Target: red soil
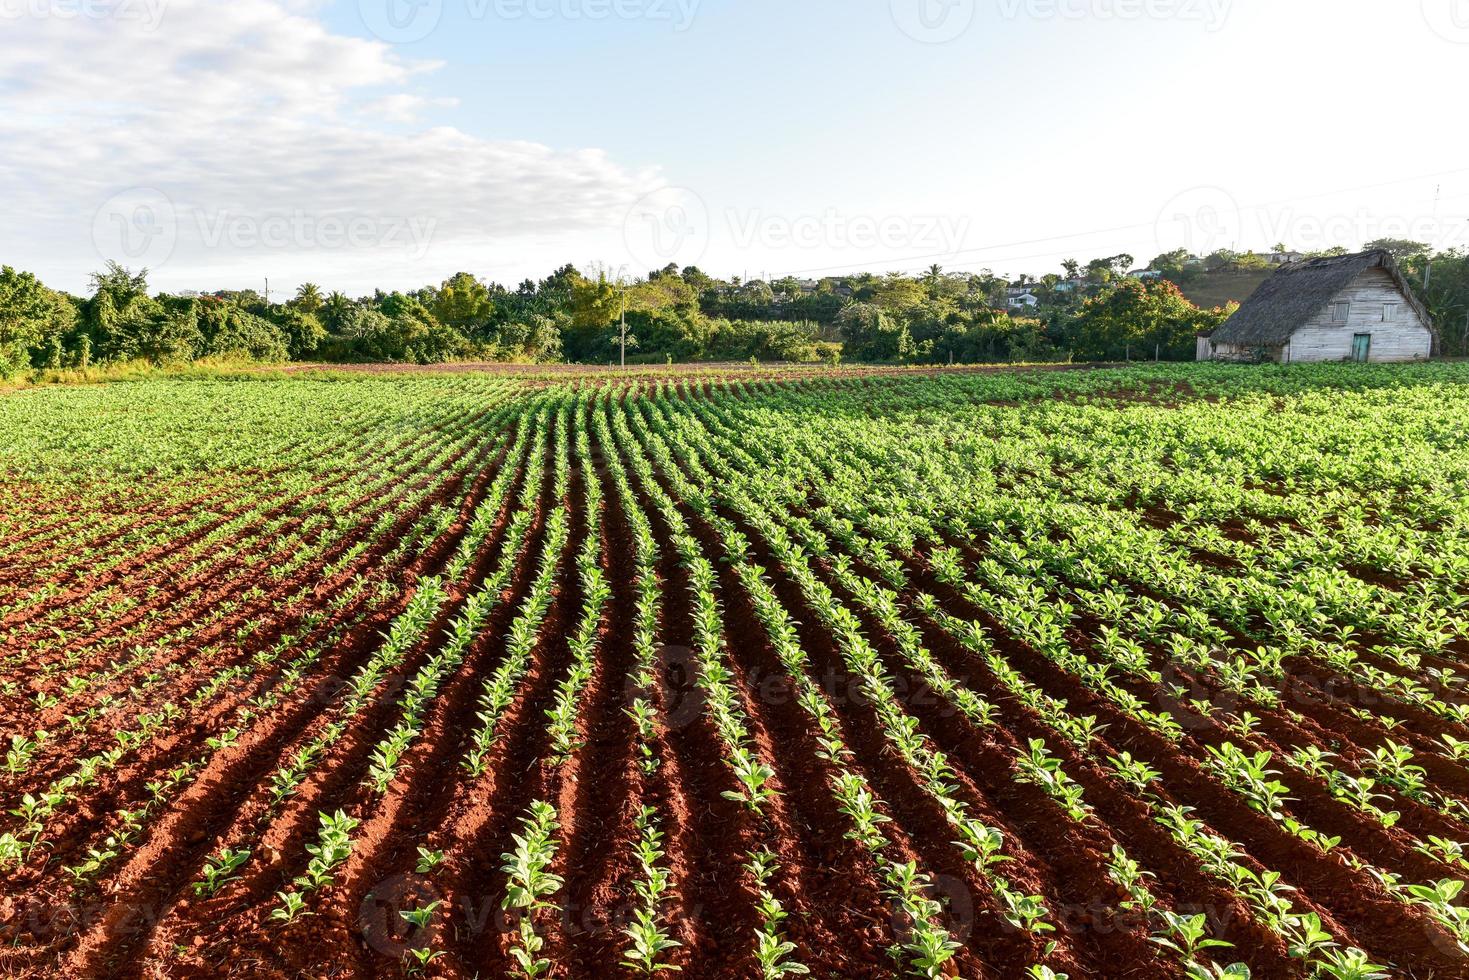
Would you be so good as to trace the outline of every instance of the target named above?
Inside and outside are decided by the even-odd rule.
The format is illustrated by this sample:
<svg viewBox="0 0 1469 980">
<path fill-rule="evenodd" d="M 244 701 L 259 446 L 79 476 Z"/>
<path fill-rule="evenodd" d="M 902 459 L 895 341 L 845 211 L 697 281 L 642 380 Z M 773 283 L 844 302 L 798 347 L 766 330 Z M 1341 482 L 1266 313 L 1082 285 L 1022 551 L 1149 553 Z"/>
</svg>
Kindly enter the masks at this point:
<svg viewBox="0 0 1469 980">
<path fill-rule="evenodd" d="M 854 613 L 918 731 L 948 760 L 950 791 L 972 815 L 1002 832 L 1009 861 L 999 870 L 1018 892 L 1042 897 L 1059 929 L 1041 937 L 1009 927 L 991 882 L 959 854 L 945 812 L 920 773 L 902 761 L 832 634 L 753 527 L 727 506 L 715 512 L 743 530 L 780 603 L 797 623 L 801 650 L 838 721 L 850 758 L 830 760 L 714 523 L 683 503 L 678 513 L 713 567 L 732 687 L 776 796 L 757 813 L 725 795 L 736 786 L 700 683 L 691 574 L 653 497 L 674 485 L 665 473 L 646 486 L 632 469 L 642 420 L 630 445 L 595 445 L 591 472 L 573 472 L 569 497 L 554 500 L 550 454 L 532 524 L 499 605 L 437 694 L 385 794 L 366 784 L 375 746 L 400 719 L 405 685 L 443 646 L 445 629 L 502 558 L 525 472 L 516 472 L 504 508 L 429 627 L 282 803 L 272 801 L 271 775 L 333 724 L 346 680 L 371 659 L 424 577 L 443 572 L 508 454 L 510 431 L 479 433 L 445 471 L 415 474 L 394 490 L 432 489 L 361 556 L 323 582 L 320 572 L 362 537 L 350 534 L 177 648 L 107 680 L 85 703 L 123 702 L 127 716 L 182 697 L 223 667 L 243 663 L 299 630 L 298 650 L 325 643 L 320 659 L 289 695 L 255 713 L 230 745 L 213 745 L 254 698 L 284 688 L 278 670 L 252 672 L 70 792 L 44 824 L 44 843 L 0 882 L 0 975 L 41 977 L 392 977 L 405 975 L 409 949 L 437 949 L 427 977 L 516 976 L 502 862 L 532 800 L 557 808 L 556 908 L 535 918 L 553 978 L 629 978 L 625 929 L 637 906 L 636 815 L 652 806 L 664 830 L 671 890 L 660 918 L 679 945 L 661 957 L 687 977 L 733 980 L 755 974 L 754 937 L 761 921 L 745 860 L 767 846 L 779 863 L 770 887 L 788 914 L 779 931 L 814 976 L 879 980 L 904 973 L 888 952 L 903 933 L 877 860 L 856 845 L 830 786 L 838 767 L 862 776 L 880 800 L 890 859 L 914 862 L 934 879 L 944 924 L 959 946 L 947 974 L 1008 980 L 1040 961 L 1079 978 L 1182 977 L 1183 965 L 1150 939 L 1158 923 L 1129 910 L 1107 867 L 1119 845 L 1147 870 L 1162 908 L 1202 914 L 1258 978 L 1300 977 L 1301 965 L 1243 901 L 1171 838 L 1144 802 L 1100 759 L 1126 750 L 1161 772 L 1160 798 L 1193 808 L 1209 830 L 1240 843 L 1245 867 L 1282 871 L 1298 911 L 1316 913 L 1335 937 L 1412 976 L 1469 976 L 1468 961 L 1420 909 L 1405 907 L 1370 876 L 1280 828 L 1198 763 L 1206 746 L 1243 741 L 1213 720 L 1194 716 L 1183 739 L 1161 739 L 934 578 L 920 553 L 904 555 L 903 614 L 947 673 L 995 707 L 995 724 L 980 728 L 947 704 L 906 662 L 898 645 L 839 583 L 829 560 L 812 560 L 813 573 Z M 268 566 L 272 542 L 231 540 L 198 573 L 140 609 L 46 652 L 47 664 L 75 653 L 77 673 L 104 675 L 117 653 L 102 643 L 158 609 L 136 641 L 148 644 L 247 592 Z M 1388 830 L 1343 807 L 1321 788 L 1292 774 L 1290 811 L 1365 860 L 1396 869 L 1413 882 L 1469 877 L 1417 851 L 1414 839 L 1463 836 L 1455 819 L 1397 793 L 1401 824 Z M 1351 712 L 1371 694 L 1305 660 L 1288 662 L 1291 710 L 1263 710 L 1250 748 L 1279 753 L 1301 744 L 1347 753 L 1380 745 L 1387 730 Z M 529 592 L 557 507 L 571 518 L 553 600 L 483 776 L 473 777 L 460 765 L 477 726 L 481 686 L 507 655 L 507 633 Z M 581 480 L 602 481 L 604 568 L 613 594 L 601 618 L 596 667 L 579 703 L 578 749 L 564 765 L 549 759 L 548 711 L 568 667 L 584 598 L 573 558 L 590 523 Z M 1106 726 L 1085 751 L 1063 739 L 979 658 L 919 611 L 918 592 L 987 627 L 998 651 L 1040 691 Z M 621 461 L 658 545 L 659 647 L 653 690 L 634 689 L 635 564 L 632 525 L 606 468 Z M 0 806 L 7 810 L 115 742 L 107 713 L 41 750 L 38 765 L 0 779 Z M 321 813 L 339 810 L 361 821 L 331 883 L 307 896 L 309 912 L 287 925 L 269 914 L 309 862 Z M 1437 787 L 1469 796 L 1469 772 L 1431 747 L 1458 727 L 1406 705 L 1385 705 Z M 1093 818 L 1074 822 L 1038 786 L 1017 778 L 1016 757 L 1030 739 L 1043 737 L 1084 792 Z M 138 596 L 184 540 L 167 542 L 103 575 L 66 574 L 53 608 L 111 586 Z M 150 782 L 191 761 L 199 770 L 143 816 L 140 834 L 91 874 L 67 874 L 123 824 L 119 811 L 149 809 Z M 452 509 L 453 524 L 396 568 L 382 566 L 415 519 L 436 503 Z M 250 858 L 215 895 L 196 894 L 208 858 L 225 847 L 250 849 Z M 655 706 L 656 775 L 640 773 L 638 731 L 626 711 L 638 695 Z M 6 735 L 60 722 L 14 695 L 0 705 Z M 1212 673 L 1169 666 L 1169 677 L 1222 706 L 1230 694 Z M 727 376 L 776 381 L 814 376 L 798 367 L 759 371 L 712 365 L 699 389 Z M 605 370 L 459 365 L 450 369 L 526 373 L 528 390 L 554 373 L 599 379 Z M 331 600 L 359 574 L 404 588 L 334 606 Z M 1188 710 L 1158 685 L 1129 680 L 1127 689 L 1158 710 Z M 1101 623 L 1080 616 L 1066 639 L 1089 654 Z M 364 534 L 389 501 L 352 501 L 352 521 Z M 46 559 L 49 536 L 15 541 L 18 560 Z M 427 927 L 410 926 L 401 914 L 438 902 Z M 445 854 L 442 868 L 419 873 L 419 847 Z M 269 616 L 249 640 L 229 642 L 243 623 Z M 138 675 L 178 668 L 138 694 Z M 262 521 L 310 499 L 274 503 Z M 969 559 L 984 555 L 984 542 L 960 543 Z M 857 382 L 894 371 L 846 371 Z M 177 516 L 164 508 L 139 523 Z M 0 834 L 19 826 L 5 813 Z"/>
</svg>

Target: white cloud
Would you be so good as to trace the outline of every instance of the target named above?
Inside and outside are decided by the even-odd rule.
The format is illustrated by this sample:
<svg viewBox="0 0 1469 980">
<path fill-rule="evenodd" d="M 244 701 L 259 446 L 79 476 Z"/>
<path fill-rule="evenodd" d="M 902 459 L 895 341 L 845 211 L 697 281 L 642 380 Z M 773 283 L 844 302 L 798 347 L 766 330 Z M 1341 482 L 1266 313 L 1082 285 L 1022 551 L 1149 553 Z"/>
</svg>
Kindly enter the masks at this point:
<svg viewBox="0 0 1469 980">
<path fill-rule="evenodd" d="M 362 119 L 407 124 L 417 122 L 425 111 L 434 108 L 455 108 L 459 103 L 458 99 L 447 97 L 429 98 L 409 93 L 399 92 L 366 103 L 360 110 Z"/>
<path fill-rule="evenodd" d="M 58 287 L 77 290 L 105 256 L 154 266 L 153 285 L 162 288 L 203 288 L 252 282 L 263 271 L 286 284 L 312 278 L 345 290 L 416 286 L 459 269 L 514 265 L 522 249 L 546 257 L 554 248 L 618 237 L 630 203 L 659 182 L 650 171 L 630 171 L 596 150 L 557 150 L 535 143 L 486 140 L 450 127 L 405 131 L 424 111 L 455 104 L 415 90 L 439 64 L 405 59 L 384 43 L 331 34 L 300 0 L 168 0 L 156 25 L 139 18 L 29 16 L 4 21 L 0 50 L 0 249 L 3 262 L 34 270 Z M 172 238 L 157 233 L 159 222 L 171 222 Z"/>
</svg>

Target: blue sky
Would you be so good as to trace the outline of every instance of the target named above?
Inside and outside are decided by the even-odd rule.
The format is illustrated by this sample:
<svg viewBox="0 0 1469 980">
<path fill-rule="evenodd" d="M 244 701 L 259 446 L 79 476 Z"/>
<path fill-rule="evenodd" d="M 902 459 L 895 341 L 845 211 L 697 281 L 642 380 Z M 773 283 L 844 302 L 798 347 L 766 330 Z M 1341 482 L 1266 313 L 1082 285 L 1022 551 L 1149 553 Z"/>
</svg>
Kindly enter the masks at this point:
<svg viewBox="0 0 1469 980">
<path fill-rule="evenodd" d="M 0 229 L 2 259 L 76 290 L 104 256 L 150 266 L 159 288 L 220 288 L 272 279 L 284 290 L 307 278 L 350 291 L 415 287 L 465 269 L 502 282 L 543 275 L 564 261 L 633 276 L 670 260 L 723 275 L 829 274 L 926 266 L 1044 274 L 1065 259 L 1129 252 L 1143 262 L 1167 248 L 1353 247 L 1388 234 L 1469 245 L 1469 137 L 1457 110 L 1469 57 L 1469 0 L 643 0 L 112 0 L 110 15 L 62 16 L 67 0 L 0 0 L 0 192 L 16 203 Z"/>
</svg>

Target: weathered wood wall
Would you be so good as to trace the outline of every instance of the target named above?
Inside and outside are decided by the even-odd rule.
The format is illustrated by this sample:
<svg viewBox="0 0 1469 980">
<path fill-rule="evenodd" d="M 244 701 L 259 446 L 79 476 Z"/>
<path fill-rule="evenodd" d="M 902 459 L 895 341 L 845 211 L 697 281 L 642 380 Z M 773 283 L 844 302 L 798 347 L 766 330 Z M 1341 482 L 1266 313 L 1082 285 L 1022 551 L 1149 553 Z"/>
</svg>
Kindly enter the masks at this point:
<svg viewBox="0 0 1469 980">
<path fill-rule="evenodd" d="M 1213 360 L 1224 361 L 1255 362 L 1261 359 L 1278 362 L 1283 359 L 1284 347 L 1269 347 L 1247 346 L 1212 343 Z"/>
<path fill-rule="evenodd" d="M 1253 361 L 1262 355 L 1268 360 L 1289 363 L 1351 360 L 1355 335 L 1366 334 L 1371 337 L 1369 360 L 1375 362 L 1424 360 L 1431 356 L 1433 339 L 1430 325 L 1413 309 L 1386 269 L 1374 268 L 1365 271 L 1304 325 L 1296 330 L 1284 346 L 1265 349 L 1199 341 L 1198 357 L 1202 359 Z M 1334 320 L 1334 307 L 1341 302 L 1350 304 L 1346 322 Z M 1396 306 L 1395 312 L 1385 318 L 1385 308 Z"/>
<path fill-rule="evenodd" d="M 1422 360 L 1431 356 L 1432 336 L 1430 329 L 1404 297 L 1389 273 L 1382 269 L 1368 269 L 1309 322 L 1293 334 L 1282 355 L 1286 362 L 1351 360 L 1354 335 L 1361 334 L 1371 335 L 1370 360 L 1374 362 Z M 1333 307 L 1340 302 L 1350 303 L 1347 321 L 1342 323 L 1333 320 Z M 1384 308 L 1389 305 L 1396 305 L 1395 315 L 1384 320 Z"/>
</svg>

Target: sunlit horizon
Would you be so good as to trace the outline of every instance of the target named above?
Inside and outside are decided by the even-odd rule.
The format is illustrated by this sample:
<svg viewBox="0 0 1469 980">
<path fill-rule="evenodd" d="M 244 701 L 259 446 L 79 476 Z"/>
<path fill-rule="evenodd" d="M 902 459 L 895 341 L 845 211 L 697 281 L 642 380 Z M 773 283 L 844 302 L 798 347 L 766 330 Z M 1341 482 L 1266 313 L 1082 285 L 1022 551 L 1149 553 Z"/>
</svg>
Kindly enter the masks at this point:
<svg viewBox="0 0 1469 980">
<path fill-rule="evenodd" d="M 768 0 L 357 0 L 352 2 L 165 0 L 8 0 L 0 49 L 0 191 L 7 201 L 0 260 L 75 293 L 107 259 L 149 270 L 154 289 L 271 288 L 283 295 L 308 280 L 355 295 L 438 283 L 460 270 L 510 285 L 569 264 L 635 277 L 674 262 L 726 278 L 806 278 L 942 268 L 1014 277 L 1058 272 L 1062 261 L 1128 253 L 1142 266 L 1163 251 L 1354 249 L 1381 237 L 1423 241 L 1440 250 L 1469 246 L 1469 137 L 1451 111 L 1469 51 L 1469 20 L 1452 0 L 1267 3 L 1256 0 L 824 0 L 796 5 Z"/>
</svg>

